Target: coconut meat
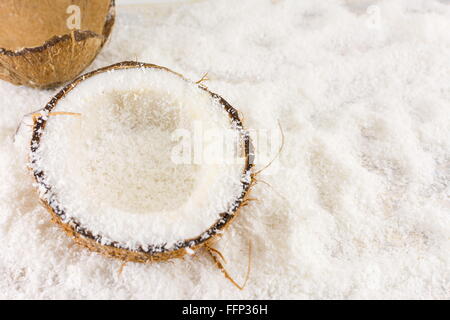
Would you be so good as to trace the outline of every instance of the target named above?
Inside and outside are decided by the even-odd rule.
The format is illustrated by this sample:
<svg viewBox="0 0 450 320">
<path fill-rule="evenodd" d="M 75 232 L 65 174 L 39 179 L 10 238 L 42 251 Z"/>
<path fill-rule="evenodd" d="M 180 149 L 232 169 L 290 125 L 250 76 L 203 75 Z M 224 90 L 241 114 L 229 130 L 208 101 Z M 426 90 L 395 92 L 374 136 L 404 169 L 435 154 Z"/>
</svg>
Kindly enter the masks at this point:
<svg viewBox="0 0 450 320">
<path fill-rule="evenodd" d="M 240 153 L 240 131 L 234 125 L 221 104 L 207 92 L 193 83 L 165 70 L 144 68 L 115 70 L 99 74 L 82 82 L 58 102 L 47 118 L 47 123 L 38 149 L 33 156 L 35 166 L 43 170 L 47 184 L 51 186 L 51 191 L 42 191 L 43 195 L 64 209 L 66 221 L 74 220 L 94 234 L 100 236 L 102 242 L 119 242 L 122 247 L 134 249 L 148 245 L 165 244 L 168 249 L 178 241 L 199 236 L 220 218 L 220 213 L 229 211 L 242 189 L 241 181 L 244 168 L 244 159 L 237 157 Z"/>
</svg>

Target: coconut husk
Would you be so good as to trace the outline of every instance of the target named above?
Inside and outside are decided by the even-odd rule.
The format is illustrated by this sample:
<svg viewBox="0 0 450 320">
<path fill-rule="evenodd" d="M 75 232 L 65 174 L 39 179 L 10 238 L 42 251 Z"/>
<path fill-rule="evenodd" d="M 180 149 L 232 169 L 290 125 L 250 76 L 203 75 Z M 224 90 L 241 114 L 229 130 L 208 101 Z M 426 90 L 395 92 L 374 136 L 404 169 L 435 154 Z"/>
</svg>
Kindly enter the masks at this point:
<svg viewBox="0 0 450 320">
<path fill-rule="evenodd" d="M 58 225 L 78 244 L 92 251 L 97 252 L 105 256 L 116 258 L 126 261 L 145 263 L 156 261 L 161 261 L 184 256 L 188 251 L 197 250 L 205 246 L 210 246 L 234 220 L 242 207 L 247 204 L 250 191 L 256 179 L 252 173 L 254 152 L 250 137 L 246 131 L 242 130 L 242 149 L 245 163 L 243 173 L 250 176 L 250 181 L 242 181 L 241 193 L 231 205 L 229 211 L 220 213 L 218 220 L 201 234 L 194 238 L 179 241 L 175 247 L 167 248 L 163 245 L 152 244 L 133 250 L 124 248 L 120 243 L 113 241 L 105 245 L 101 235 L 95 235 L 84 226 L 75 220 L 64 221 L 65 212 L 62 208 L 49 202 L 47 197 L 41 197 L 41 201 L 52 217 L 52 221 Z M 60 100 L 81 82 L 97 74 L 117 69 L 140 68 L 153 68 L 162 69 L 175 74 L 189 81 L 179 74 L 161 66 L 131 61 L 125 61 L 90 72 L 74 80 L 58 92 L 44 108 L 45 113 L 50 114 Z M 39 148 L 42 134 L 45 134 L 46 117 L 38 117 L 34 123 L 31 144 L 31 150 L 32 156 Z M 242 123 L 236 110 L 220 96 L 210 91 L 203 85 L 197 84 L 201 89 L 206 91 L 222 105 L 235 125 L 242 128 Z M 46 183 L 46 173 L 39 169 L 31 169 L 38 188 L 51 192 L 52 187 Z M 32 167 L 35 160 L 31 159 Z"/>
<path fill-rule="evenodd" d="M 94 59 L 110 35 L 115 17 L 114 0 L 63 0 L 53 1 L 31 0 L 1 0 L 0 5 L 0 78 L 14 84 L 40 88 L 52 88 L 71 80 L 83 71 Z M 80 29 L 69 29 L 67 22 L 71 14 L 66 11 L 70 5 L 77 5 L 80 10 Z"/>
</svg>

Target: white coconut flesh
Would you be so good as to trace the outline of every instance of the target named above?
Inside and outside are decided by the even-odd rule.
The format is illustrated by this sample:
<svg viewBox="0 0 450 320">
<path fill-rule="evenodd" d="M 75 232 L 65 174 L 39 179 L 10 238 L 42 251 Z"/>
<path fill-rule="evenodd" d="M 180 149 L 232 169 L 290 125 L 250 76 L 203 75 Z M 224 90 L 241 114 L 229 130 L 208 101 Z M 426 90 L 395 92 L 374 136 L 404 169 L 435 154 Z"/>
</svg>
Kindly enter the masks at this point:
<svg viewBox="0 0 450 320">
<path fill-rule="evenodd" d="M 45 118 L 47 122 L 36 151 L 32 153 L 33 170 L 45 172 L 45 185 L 52 186 L 50 191 L 41 186 L 41 197 L 45 197 L 52 207 L 58 206 L 64 210 L 63 222 L 75 221 L 104 244 L 113 243 L 120 247 L 133 250 L 151 245 L 162 245 L 169 250 L 180 241 L 200 236 L 218 220 L 222 212 L 229 212 L 241 194 L 245 159 L 238 156 L 242 153 L 240 141 L 242 137 L 241 128 L 235 126 L 223 106 L 208 92 L 200 88 L 196 84 L 168 71 L 154 68 L 135 68 L 114 70 L 98 74 L 81 82 L 63 97 Z M 186 150 L 191 150 L 190 158 Z"/>
</svg>

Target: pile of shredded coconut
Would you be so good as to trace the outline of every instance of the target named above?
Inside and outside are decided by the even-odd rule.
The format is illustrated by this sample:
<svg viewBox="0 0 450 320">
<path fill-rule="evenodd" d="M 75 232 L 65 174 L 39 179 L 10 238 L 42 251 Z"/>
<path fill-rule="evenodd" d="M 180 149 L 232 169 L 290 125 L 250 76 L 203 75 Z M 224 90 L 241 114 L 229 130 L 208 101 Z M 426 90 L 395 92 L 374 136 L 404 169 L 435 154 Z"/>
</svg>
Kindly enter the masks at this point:
<svg viewBox="0 0 450 320">
<path fill-rule="evenodd" d="M 192 2 L 141 6 L 119 6 L 117 22 L 111 40 L 90 68 L 96 68 L 123 60 L 138 60 L 166 66 L 195 80 L 208 71 L 208 88 L 222 95 L 244 115 L 245 125 L 256 130 L 277 130 L 279 121 L 284 130 L 285 142 L 280 159 L 258 177 L 264 181 L 255 186 L 252 196 L 260 200 L 246 206 L 217 246 L 228 260 L 227 268 L 237 281 L 243 280 L 247 264 L 248 240 L 252 242 L 252 273 L 246 289 L 241 292 L 223 278 L 208 256 L 200 252 L 182 260 L 146 265 L 129 263 L 119 275 L 121 262 L 103 257 L 78 247 L 50 221 L 49 215 L 39 204 L 26 168 L 29 136 L 24 128 L 14 142 L 13 135 L 23 115 L 43 107 L 55 92 L 36 90 L 0 82 L 1 109 L 0 128 L 0 298 L 270 298 L 450 298 L 450 36 L 450 6 L 444 1 L 414 0 L 355 1 L 277 0 L 205 0 Z"/>
</svg>

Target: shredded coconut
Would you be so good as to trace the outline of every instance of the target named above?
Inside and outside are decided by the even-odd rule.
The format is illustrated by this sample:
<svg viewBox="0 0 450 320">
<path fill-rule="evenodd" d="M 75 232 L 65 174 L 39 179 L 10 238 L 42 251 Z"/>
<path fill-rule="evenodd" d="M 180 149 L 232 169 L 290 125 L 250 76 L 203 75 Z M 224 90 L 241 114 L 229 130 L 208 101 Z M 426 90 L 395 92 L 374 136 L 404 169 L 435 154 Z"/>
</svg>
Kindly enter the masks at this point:
<svg viewBox="0 0 450 320">
<path fill-rule="evenodd" d="M 245 291 L 240 291 L 226 281 L 207 256 L 201 253 L 168 263 L 146 265 L 130 263 L 119 273 L 121 262 L 94 254 L 73 244 L 67 236 L 49 221 L 49 215 L 39 204 L 26 168 L 30 133 L 24 124 L 13 145 L 12 137 L 23 115 L 42 108 L 55 92 L 35 90 L 0 82 L 2 116 L 0 120 L 0 297 L 5 298 L 158 298 L 162 299 L 187 298 L 309 298 L 424 298 L 450 299 L 450 36 L 450 6 L 441 1 L 403 0 L 358 1 L 274 0 L 217 0 L 134 7 L 119 7 L 112 38 L 89 69 L 124 60 L 144 61 L 166 66 L 196 81 L 208 71 L 208 88 L 224 97 L 243 114 L 246 128 L 277 130 L 277 119 L 284 130 L 285 142 L 281 156 L 270 168 L 262 172 L 252 194 L 253 201 L 245 207 L 217 245 L 227 259 L 227 269 L 238 282 L 243 279 L 247 267 L 248 241 L 252 241 L 252 273 Z M 61 119 L 65 123 L 71 127 L 76 119 Z"/>
</svg>

